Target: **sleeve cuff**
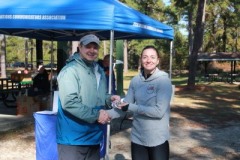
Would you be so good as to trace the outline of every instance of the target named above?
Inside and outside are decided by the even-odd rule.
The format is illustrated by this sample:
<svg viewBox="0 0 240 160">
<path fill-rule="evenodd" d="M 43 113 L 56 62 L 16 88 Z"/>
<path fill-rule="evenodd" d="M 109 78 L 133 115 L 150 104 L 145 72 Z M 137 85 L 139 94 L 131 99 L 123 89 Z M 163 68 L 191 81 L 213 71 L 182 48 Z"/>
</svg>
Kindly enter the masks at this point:
<svg viewBox="0 0 240 160">
<path fill-rule="evenodd" d="M 121 110 L 115 108 L 108 110 L 105 111 L 110 115 L 111 119 L 113 119 L 121 117 L 122 113 L 121 115 Z"/>
<path fill-rule="evenodd" d="M 133 112 L 137 112 L 138 108 L 139 107 L 135 104 L 129 104 L 128 109 L 129 110 Z"/>
</svg>

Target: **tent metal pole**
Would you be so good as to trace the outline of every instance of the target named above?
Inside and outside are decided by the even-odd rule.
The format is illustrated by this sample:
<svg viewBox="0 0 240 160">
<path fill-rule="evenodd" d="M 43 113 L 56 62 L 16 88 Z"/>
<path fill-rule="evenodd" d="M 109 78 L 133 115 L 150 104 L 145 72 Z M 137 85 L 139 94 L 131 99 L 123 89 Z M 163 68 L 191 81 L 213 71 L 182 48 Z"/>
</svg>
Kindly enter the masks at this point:
<svg viewBox="0 0 240 160">
<path fill-rule="evenodd" d="M 50 106 L 53 107 L 53 94 L 52 96 L 53 90 L 52 92 L 53 84 L 53 39 L 51 42 L 51 63 L 50 61 L 51 66 L 50 77 L 51 78 L 50 81 L 50 102 L 51 102 Z M 51 109 L 52 111 L 52 108 L 48 108 Z"/>
<path fill-rule="evenodd" d="M 114 32 L 115 31 L 111 30 L 110 35 L 110 59 L 109 74 L 109 80 L 108 93 L 111 94 L 112 87 L 111 83 L 112 85 L 112 73 L 113 67 L 112 62 L 114 41 Z M 110 140 L 110 122 L 108 122 L 107 127 L 107 131 L 106 146 L 106 151 L 105 160 L 109 160 L 109 156 Z"/>
<path fill-rule="evenodd" d="M 170 44 L 170 59 L 169 72 L 169 77 L 171 80 L 172 76 L 172 65 L 173 51 L 173 41 L 171 41 Z"/>
<path fill-rule="evenodd" d="M 110 60 L 109 65 L 109 78 L 108 89 L 108 93 L 111 94 L 112 88 L 112 84 L 111 86 L 112 82 L 112 78 L 113 74 L 112 76 L 113 66 L 113 52 L 114 38 L 114 32 L 115 31 L 111 30 L 110 35 L 110 57 L 109 62 Z"/>
</svg>

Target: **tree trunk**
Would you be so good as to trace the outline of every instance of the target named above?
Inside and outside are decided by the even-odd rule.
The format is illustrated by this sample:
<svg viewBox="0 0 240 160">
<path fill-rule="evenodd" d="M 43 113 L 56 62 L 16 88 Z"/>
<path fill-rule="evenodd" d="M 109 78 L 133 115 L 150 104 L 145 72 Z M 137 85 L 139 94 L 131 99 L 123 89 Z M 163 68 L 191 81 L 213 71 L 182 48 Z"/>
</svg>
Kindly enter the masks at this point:
<svg viewBox="0 0 240 160">
<path fill-rule="evenodd" d="M 198 8 L 196 20 L 196 26 L 194 31 L 194 35 L 193 48 L 190 56 L 189 57 L 189 70 L 188 83 L 188 87 L 193 88 L 195 87 L 195 81 L 197 65 L 197 61 L 198 53 L 202 45 L 203 41 L 204 26 L 205 20 L 205 10 L 206 0 L 199 0 L 198 4 Z"/>
<path fill-rule="evenodd" d="M 227 20 L 226 16 L 223 16 L 223 28 L 222 43 L 222 52 L 226 52 L 226 48 L 227 38 Z"/>
<path fill-rule="evenodd" d="M 236 32 L 235 45 L 234 50 L 235 48 L 234 52 L 237 52 L 238 50 L 238 35 L 239 37 L 238 33 L 239 35 L 238 28 L 237 26 L 236 28 Z"/>
<path fill-rule="evenodd" d="M 28 42 L 28 38 L 25 38 L 25 69 L 28 69 L 28 53 L 29 49 Z"/>
<path fill-rule="evenodd" d="M 6 39 L 5 35 L 0 35 L 0 60 L 1 66 L 0 64 L 1 70 L 1 78 L 6 78 Z"/>
<path fill-rule="evenodd" d="M 41 40 L 36 39 L 36 67 L 37 69 L 39 65 L 43 63 L 43 50 L 42 45 L 43 47 L 43 41 Z"/>
<path fill-rule="evenodd" d="M 193 31 L 192 26 L 192 14 L 190 10 L 188 10 L 188 31 L 189 35 L 188 33 L 189 48 L 189 56 L 191 54 L 193 46 L 193 37 L 192 39 L 193 35 L 192 37 L 193 33 L 192 29 Z"/>
</svg>

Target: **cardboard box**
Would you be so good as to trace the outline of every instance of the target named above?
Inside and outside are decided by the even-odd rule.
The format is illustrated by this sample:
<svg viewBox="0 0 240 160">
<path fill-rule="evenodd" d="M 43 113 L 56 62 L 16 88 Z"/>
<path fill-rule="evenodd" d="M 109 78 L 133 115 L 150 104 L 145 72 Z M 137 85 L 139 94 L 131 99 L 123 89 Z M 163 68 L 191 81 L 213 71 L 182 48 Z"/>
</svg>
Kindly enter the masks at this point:
<svg viewBox="0 0 240 160">
<path fill-rule="evenodd" d="M 51 98 L 49 94 L 45 95 L 39 95 L 34 97 L 35 103 L 36 101 L 39 105 L 39 109 L 40 111 L 49 110 L 51 107 Z"/>
<path fill-rule="evenodd" d="M 33 97 L 23 96 L 18 96 L 17 99 L 17 115 L 32 116 L 34 112 L 36 112 L 40 110 L 40 104 L 36 101 L 35 101 Z"/>
</svg>

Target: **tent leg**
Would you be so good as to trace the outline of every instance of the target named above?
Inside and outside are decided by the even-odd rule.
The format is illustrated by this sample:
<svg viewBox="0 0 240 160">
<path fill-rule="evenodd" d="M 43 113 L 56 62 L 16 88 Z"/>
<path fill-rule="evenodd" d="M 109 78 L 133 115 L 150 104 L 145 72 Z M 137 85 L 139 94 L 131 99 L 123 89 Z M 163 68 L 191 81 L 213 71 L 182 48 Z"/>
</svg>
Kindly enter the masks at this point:
<svg viewBox="0 0 240 160">
<path fill-rule="evenodd" d="M 107 136 L 106 141 L 107 141 L 106 144 L 106 154 L 104 158 L 104 160 L 110 160 L 109 157 L 109 148 L 111 148 L 110 143 L 110 121 L 107 125 L 107 134 L 106 138 Z"/>
<path fill-rule="evenodd" d="M 114 36 L 114 32 L 115 31 L 111 30 L 110 35 L 110 59 L 109 74 L 110 72 L 109 76 L 108 93 L 111 94 L 112 87 L 111 83 L 112 85 L 112 72 L 113 68 L 111 67 L 113 67 L 112 62 L 113 62 L 112 60 L 113 50 Z M 109 160 L 109 156 L 110 140 L 110 121 L 107 125 L 107 134 L 106 138 L 107 136 L 106 141 L 106 154 L 104 159 L 107 160 Z"/>
<path fill-rule="evenodd" d="M 172 76 L 172 66 L 173 52 L 173 41 L 171 41 L 170 44 L 170 58 L 169 71 L 169 77 L 171 80 Z"/>
<path fill-rule="evenodd" d="M 51 103 L 49 107 L 48 105 L 48 109 L 51 110 L 52 110 L 53 104 L 53 89 L 52 91 L 53 87 L 53 65 L 52 67 L 53 61 L 53 41 L 51 41 L 51 60 L 50 65 L 51 63 L 50 79 L 50 101 Z"/>
</svg>

